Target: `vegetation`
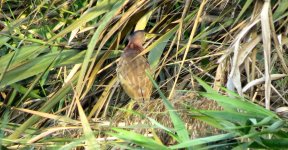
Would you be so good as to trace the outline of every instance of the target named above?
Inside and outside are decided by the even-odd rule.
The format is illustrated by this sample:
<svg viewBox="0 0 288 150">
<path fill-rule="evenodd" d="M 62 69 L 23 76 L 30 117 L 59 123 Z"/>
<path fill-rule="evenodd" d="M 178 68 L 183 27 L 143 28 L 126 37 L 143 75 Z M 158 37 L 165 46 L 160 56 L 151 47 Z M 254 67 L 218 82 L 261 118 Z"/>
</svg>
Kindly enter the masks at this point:
<svg viewBox="0 0 288 150">
<path fill-rule="evenodd" d="M 288 145 L 287 106 L 287 82 L 288 12 L 288 1 L 284 0 L 214 0 L 93 0 L 35 0 L 31 1 L 21 0 L 2 0 L 0 4 L 0 104 L 1 122 L 0 139 L 1 149 L 114 149 L 118 148 L 131 149 L 246 149 L 285 149 Z M 149 63 L 155 71 L 153 75 L 147 74 L 153 83 L 154 89 L 151 101 L 147 101 L 140 105 L 130 100 L 121 88 L 116 76 L 116 67 L 117 61 L 127 43 L 128 37 L 134 30 L 145 30 L 150 33 L 157 33 L 157 37 L 151 37 L 146 41 L 145 49 L 141 54 L 146 55 Z"/>
</svg>

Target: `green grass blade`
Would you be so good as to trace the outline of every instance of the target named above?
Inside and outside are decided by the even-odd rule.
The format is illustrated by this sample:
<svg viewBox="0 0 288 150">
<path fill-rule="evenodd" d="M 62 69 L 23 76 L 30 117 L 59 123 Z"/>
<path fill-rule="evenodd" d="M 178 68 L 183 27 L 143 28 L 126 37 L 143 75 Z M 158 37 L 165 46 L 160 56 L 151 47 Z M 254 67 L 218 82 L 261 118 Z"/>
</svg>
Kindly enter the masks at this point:
<svg viewBox="0 0 288 150">
<path fill-rule="evenodd" d="M 97 5 L 89 10 L 88 12 L 83 15 L 77 20 L 70 25 L 59 33 L 50 39 L 48 42 L 49 43 L 58 38 L 63 36 L 68 33 L 77 28 L 92 20 L 105 13 L 106 12 L 108 12 L 114 4 L 116 0 L 111 0 L 109 1 L 104 1 L 97 3 Z"/>
<path fill-rule="evenodd" d="M 150 51 L 148 57 L 148 61 L 153 71 L 154 70 L 157 68 L 159 62 L 164 49 L 167 44 L 167 43 L 172 36 L 174 35 L 178 28 L 173 28 L 173 29 L 166 33 L 157 40 L 152 44 L 148 47 L 145 49 L 148 51 Z"/>
<path fill-rule="evenodd" d="M 75 83 L 76 79 L 77 78 L 79 74 L 76 74 L 71 80 L 71 82 L 66 84 L 61 88 L 45 103 L 38 111 L 43 112 L 47 112 L 51 111 L 53 107 L 71 91 L 72 87 L 71 88 L 71 83 L 72 83 Z M 8 135 L 8 139 L 13 140 L 13 139 L 17 139 L 25 130 L 32 126 L 38 121 L 42 118 L 41 117 L 34 115 L 31 117 L 23 123 L 22 123 L 20 127 L 16 128 L 14 132 L 9 136 Z"/>
<path fill-rule="evenodd" d="M 166 146 L 158 144 L 157 142 L 152 139 L 148 137 L 146 137 L 140 134 L 138 134 L 134 132 L 121 129 L 116 128 L 112 128 L 112 130 L 116 131 L 118 133 L 108 132 L 107 134 L 117 137 L 121 139 L 127 140 L 144 147 L 146 149 L 152 149 L 150 150 L 159 149 L 164 150 L 169 149 Z"/>
<path fill-rule="evenodd" d="M 207 144 L 211 142 L 214 142 L 222 140 L 229 139 L 235 137 L 235 135 L 231 133 L 227 133 L 229 134 L 224 134 L 213 136 L 201 138 L 196 139 L 192 140 L 185 141 L 179 144 L 168 147 L 172 149 L 177 149 L 193 147 L 198 146 L 205 144 Z"/>
<path fill-rule="evenodd" d="M 162 92 L 157 84 L 149 73 L 148 72 L 146 73 L 149 78 L 152 82 L 154 86 L 157 90 L 160 95 L 161 99 L 162 97 L 163 102 L 168 110 L 170 116 L 174 126 L 176 132 L 181 142 L 189 140 L 189 135 L 188 131 L 187 131 L 184 123 L 181 119 L 179 115 L 177 114 L 175 109 L 174 109 L 172 105 Z"/>
<path fill-rule="evenodd" d="M 88 43 L 88 48 L 85 55 L 84 61 L 83 61 L 79 77 L 78 82 L 76 87 L 76 91 L 80 94 L 79 97 L 82 94 L 81 89 L 82 86 L 87 84 L 84 81 L 83 83 L 88 67 L 89 63 L 96 45 L 99 39 L 98 39 L 100 35 L 105 28 L 108 23 L 109 23 L 116 13 L 120 9 L 122 5 L 125 1 L 123 0 L 119 1 L 114 1 L 114 3 L 110 3 L 108 4 L 113 6 L 113 7 L 104 17 L 101 23 L 94 34 L 93 33 L 92 40 L 91 38 L 89 45 Z M 96 53 L 96 58 L 100 51 L 99 49 Z"/>
</svg>

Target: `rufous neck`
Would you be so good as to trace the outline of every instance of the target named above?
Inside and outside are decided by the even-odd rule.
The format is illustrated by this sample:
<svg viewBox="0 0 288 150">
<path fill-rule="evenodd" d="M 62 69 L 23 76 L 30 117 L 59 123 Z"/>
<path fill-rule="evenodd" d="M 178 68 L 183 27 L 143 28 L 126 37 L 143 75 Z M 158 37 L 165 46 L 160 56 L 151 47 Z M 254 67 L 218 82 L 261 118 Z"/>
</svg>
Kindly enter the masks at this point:
<svg viewBox="0 0 288 150">
<path fill-rule="evenodd" d="M 140 44 L 129 42 L 125 49 L 130 50 L 140 51 L 140 52 L 144 49 L 142 45 Z"/>
</svg>

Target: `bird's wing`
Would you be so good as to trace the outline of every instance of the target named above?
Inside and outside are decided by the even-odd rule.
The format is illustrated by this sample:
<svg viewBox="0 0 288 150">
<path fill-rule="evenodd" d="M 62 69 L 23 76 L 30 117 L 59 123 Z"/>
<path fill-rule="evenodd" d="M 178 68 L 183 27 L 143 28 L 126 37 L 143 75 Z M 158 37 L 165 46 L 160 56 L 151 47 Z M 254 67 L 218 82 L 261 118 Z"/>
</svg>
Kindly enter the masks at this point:
<svg viewBox="0 0 288 150">
<path fill-rule="evenodd" d="M 150 72 L 150 67 L 145 58 L 141 56 L 133 60 L 133 56 L 124 57 L 126 56 L 120 58 L 117 69 L 117 75 L 120 82 L 123 88 L 128 95 L 129 96 L 133 99 L 137 100 L 138 99 L 146 99 L 150 98 L 152 90 L 152 84 L 146 74 L 146 70 Z"/>
</svg>

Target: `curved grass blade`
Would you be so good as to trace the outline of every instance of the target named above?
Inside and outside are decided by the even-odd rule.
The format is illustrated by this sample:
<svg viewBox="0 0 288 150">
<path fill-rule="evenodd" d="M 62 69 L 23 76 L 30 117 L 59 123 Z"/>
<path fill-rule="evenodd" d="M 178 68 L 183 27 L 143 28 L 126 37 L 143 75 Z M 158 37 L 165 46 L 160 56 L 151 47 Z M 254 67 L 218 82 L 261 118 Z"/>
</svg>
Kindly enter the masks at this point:
<svg viewBox="0 0 288 150">
<path fill-rule="evenodd" d="M 174 109 L 172 105 L 162 92 L 156 82 L 154 81 L 152 76 L 147 72 L 146 73 L 147 75 L 152 82 L 154 86 L 157 90 L 160 95 L 161 99 L 162 97 L 163 102 L 168 110 L 170 116 L 174 126 L 176 132 L 179 138 L 178 140 L 181 142 L 189 140 L 189 135 L 188 131 L 187 131 L 184 123 L 181 119 L 179 115 L 177 114 L 175 109 Z"/>
<path fill-rule="evenodd" d="M 111 128 L 118 133 L 108 132 L 107 134 L 114 136 L 118 138 L 133 142 L 134 143 L 144 147 L 145 149 L 149 149 L 153 150 L 158 149 L 164 150 L 168 150 L 168 148 L 166 146 L 158 144 L 157 142 L 152 139 L 148 137 L 146 137 L 140 134 L 138 134 L 132 131 L 129 131 L 117 128 Z"/>
</svg>

